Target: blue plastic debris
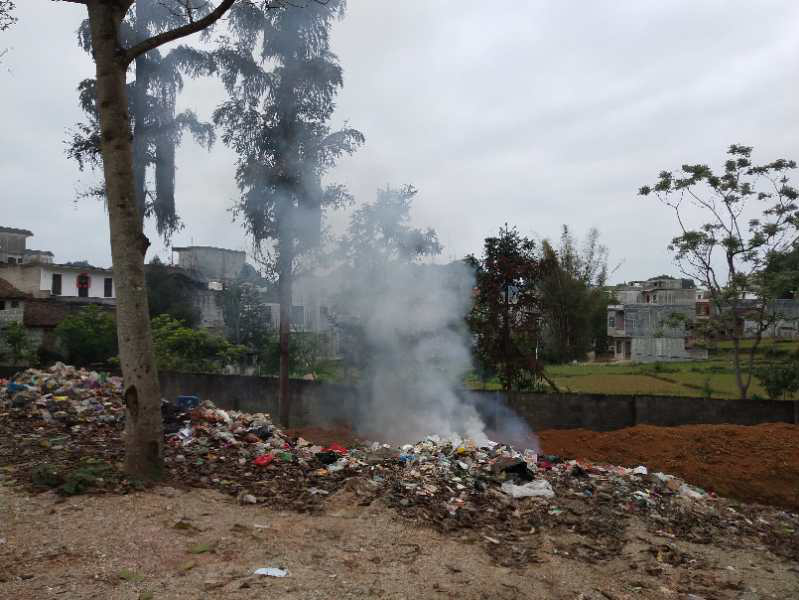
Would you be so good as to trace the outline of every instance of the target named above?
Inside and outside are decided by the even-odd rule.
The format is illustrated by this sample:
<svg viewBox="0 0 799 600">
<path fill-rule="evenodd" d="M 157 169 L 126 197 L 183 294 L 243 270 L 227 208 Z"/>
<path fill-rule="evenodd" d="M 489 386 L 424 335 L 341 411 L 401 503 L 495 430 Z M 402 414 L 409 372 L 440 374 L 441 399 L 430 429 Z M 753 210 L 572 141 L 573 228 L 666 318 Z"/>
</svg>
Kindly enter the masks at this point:
<svg viewBox="0 0 799 600">
<path fill-rule="evenodd" d="M 197 396 L 189 395 L 182 395 L 177 397 L 175 403 L 178 408 L 182 410 L 187 411 L 191 410 L 199 406 L 200 400 Z"/>
</svg>

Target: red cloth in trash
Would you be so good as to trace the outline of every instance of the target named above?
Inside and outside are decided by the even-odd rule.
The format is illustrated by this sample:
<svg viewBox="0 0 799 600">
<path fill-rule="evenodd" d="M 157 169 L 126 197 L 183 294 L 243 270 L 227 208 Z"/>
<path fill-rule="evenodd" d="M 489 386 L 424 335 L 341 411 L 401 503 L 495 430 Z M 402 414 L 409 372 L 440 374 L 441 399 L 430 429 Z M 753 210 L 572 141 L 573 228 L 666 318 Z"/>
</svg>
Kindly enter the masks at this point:
<svg viewBox="0 0 799 600">
<path fill-rule="evenodd" d="M 322 450 L 324 452 L 333 452 L 342 455 L 347 454 L 348 450 L 342 446 L 335 442 L 333 442 L 327 447 Z"/>
<path fill-rule="evenodd" d="M 275 459 L 274 455 L 270 454 L 266 454 L 256 457 L 253 461 L 254 464 L 260 466 L 265 466 L 271 463 Z"/>
</svg>

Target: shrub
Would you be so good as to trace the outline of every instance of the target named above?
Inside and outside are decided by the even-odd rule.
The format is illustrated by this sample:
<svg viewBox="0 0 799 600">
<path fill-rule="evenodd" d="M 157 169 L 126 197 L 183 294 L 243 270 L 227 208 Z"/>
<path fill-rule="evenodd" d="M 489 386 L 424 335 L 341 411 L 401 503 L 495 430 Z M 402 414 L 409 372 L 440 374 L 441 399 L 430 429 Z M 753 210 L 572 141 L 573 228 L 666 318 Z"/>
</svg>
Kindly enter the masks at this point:
<svg viewBox="0 0 799 600">
<path fill-rule="evenodd" d="M 55 331 L 60 342 L 70 363 L 80 366 L 107 362 L 118 354 L 118 345 L 115 319 L 111 312 L 95 306 L 87 306 L 75 314 L 69 316 L 58 325 Z"/>
</svg>

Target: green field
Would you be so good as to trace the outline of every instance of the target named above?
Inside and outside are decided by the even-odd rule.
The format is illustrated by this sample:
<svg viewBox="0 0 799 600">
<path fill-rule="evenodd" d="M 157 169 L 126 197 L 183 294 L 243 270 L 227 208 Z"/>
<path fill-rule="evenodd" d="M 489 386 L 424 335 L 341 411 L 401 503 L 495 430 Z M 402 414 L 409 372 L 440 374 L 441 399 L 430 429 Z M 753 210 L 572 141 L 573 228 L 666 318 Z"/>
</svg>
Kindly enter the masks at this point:
<svg viewBox="0 0 799 600">
<path fill-rule="evenodd" d="M 728 398 L 738 398 L 738 393 L 731 355 L 732 343 L 723 342 L 711 351 L 710 359 L 705 361 L 657 363 L 587 363 L 547 366 L 547 373 L 563 392 L 570 392 L 613 394 L 652 394 L 659 395 Z M 768 346 L 774 346 L 785 351 L 799 350 L 799 341 L 785 341 L 773 342 L 769 340 L 763 343 L 756 354 L 756 361 L 762 364 Z M 494 379 L 484 385 L 472 377 L 466 381 L 470 387 L 481 389 L 500 389 L 500 383 Z M 754 378 L 750 390 L 750 397 L 768 398 L 767 394 L 758 381 Z"/>
</svg>

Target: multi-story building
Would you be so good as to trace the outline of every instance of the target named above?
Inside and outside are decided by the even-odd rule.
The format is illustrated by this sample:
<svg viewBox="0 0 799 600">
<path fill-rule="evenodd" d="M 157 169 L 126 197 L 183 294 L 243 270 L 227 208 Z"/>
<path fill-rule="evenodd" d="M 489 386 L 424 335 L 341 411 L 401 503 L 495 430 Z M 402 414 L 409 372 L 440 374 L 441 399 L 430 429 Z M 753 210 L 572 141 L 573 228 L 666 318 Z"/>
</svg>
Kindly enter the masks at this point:
<svg viewBox="0 0 799 600">
<path fill-rule="evenodd" d="M 697 316 L 698 303 L 703 297 L 703 292 L 697 289 L 691 279 L 675 279 L 665 275 L 647 280 L 619 286 L 612 291 L 617 302 L 608 306 L 608 334 L 614 360 L 644 362 L 707 359 L 707 350 L 696 346 L 691 332 L 691 325 Z"/>
</svg>

